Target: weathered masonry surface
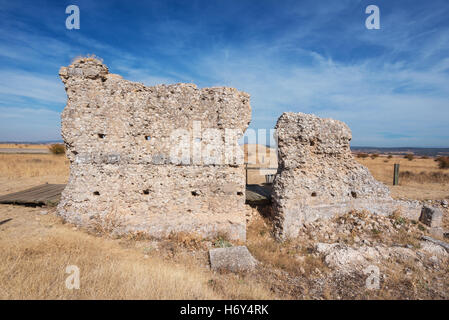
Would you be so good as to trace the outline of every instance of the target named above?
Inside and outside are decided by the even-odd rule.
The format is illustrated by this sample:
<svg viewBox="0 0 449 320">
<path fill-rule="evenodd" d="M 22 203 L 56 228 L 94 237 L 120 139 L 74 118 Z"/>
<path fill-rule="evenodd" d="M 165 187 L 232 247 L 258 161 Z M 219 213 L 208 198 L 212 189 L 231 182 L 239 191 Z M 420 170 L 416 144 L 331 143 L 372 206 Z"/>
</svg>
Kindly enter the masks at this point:
<svg viewBox="0 0 449 320">
<path fill-rule="evenodd" d="M 350 150 L 351 131 L 343 122 L 331 119 L 323 119 L 310 114 L 296 113 L 284 113 L 278 120 L 276 127 L 276 132 L 278 140 L 278 156 L 279 162 L 278 173 L 273 186 L 272 198 L 275 223 L 275 230 L 277 237 L 283 239 L 297 236 L 301 225 L 319 219 L 332 217 L 354 210 L 366 210 L 373 213 L 387 215 L 397 210 L 401 210 L 404 215 L 418 219 L 421 208 L 416 204 L 405 203 L 393 200 L 390 196 L 388 187 L 374 179 L 367 168 L 357 162 L 353 157 Z"/>
<path fill-rule="evenodd" d="M 246 240 L 245 205 L 245 177 L 241 149 L 236 142 L 243 134 L 251 120 L 250 96 L 231 87 L 198 89 L 194 84 L 159 85 L 150 87 L 128 81 L 108 72 L 108 68 L 99 60 L 92 58 L 80 58 L 67 67 L 60 68 L 60 76 L 66 88 L 68 102 L 62 114 L 62 132 L 71 166 L 69 182 L 63 193 L 57 212 L 67 220 L 80 226 L 99 227 L 118 234 L 137 232 L 158 238 L 166 237 L 179 232 L 196 233 L 204 237 L 214 237 L 218 234 L 225 234 L 233 239 Z"/>
</svg>

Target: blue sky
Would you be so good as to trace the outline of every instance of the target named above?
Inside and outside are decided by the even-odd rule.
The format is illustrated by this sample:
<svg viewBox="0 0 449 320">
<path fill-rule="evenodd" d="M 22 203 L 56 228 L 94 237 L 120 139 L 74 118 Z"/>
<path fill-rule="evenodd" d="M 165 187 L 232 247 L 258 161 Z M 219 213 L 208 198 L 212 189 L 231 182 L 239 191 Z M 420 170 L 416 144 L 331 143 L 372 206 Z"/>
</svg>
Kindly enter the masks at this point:
<svg viewBox="0 0 449 320">
<path fill-rule="evenodd" d="M 231 86 L 250 93 L 253 111 L 251 129 L 272 129 L 278 117 L 285 111 L 312 113 L 341 120 L 349 125 L 353 133 L 352 146 L 384 146 L 449 147 L 449 3 L 445 0 L 414 1 L 361 0 L 251 1 L 247 0 L 163 1 L 0 1 L 0 141 L 60 140 L 60 114 L 66 102 L 66 95 L 58 74 L 59 67 L 68 65 L 75 56 L 93 54 L 102 58 L 112 73 L 119 73 L 127 79 L 150 85 L 162 83 L 195 82 L 200 87 Z M 371 4 L 378 5 L 381 15 L 381 30 L 365 29 L 365 8 Z M 80 30 L 67 30 L 65 7 L 71 4 L 79 5 L 81 22 Z"/>
</svg>

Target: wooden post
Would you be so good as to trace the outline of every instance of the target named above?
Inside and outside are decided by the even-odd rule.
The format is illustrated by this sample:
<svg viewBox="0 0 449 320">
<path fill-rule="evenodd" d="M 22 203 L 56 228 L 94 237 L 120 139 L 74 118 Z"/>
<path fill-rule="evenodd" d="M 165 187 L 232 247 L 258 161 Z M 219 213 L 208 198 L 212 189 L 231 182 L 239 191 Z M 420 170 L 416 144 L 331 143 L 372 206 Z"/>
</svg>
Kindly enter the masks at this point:
<svg viewBox="0 0 449 320">
<path fill-rule="evenodd" d="M 394 172 L 393 185 L 398 185 L 399 175 L 399 164 L 394 164 Z"/>
</svg>

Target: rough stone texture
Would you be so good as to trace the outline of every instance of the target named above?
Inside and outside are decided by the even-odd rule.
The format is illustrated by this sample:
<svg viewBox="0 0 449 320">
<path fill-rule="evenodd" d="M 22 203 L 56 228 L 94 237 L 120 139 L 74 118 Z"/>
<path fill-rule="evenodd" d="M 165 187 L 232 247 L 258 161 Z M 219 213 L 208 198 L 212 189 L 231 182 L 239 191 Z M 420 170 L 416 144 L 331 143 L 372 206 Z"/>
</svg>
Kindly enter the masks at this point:
<svg viewBox="0 0 449 320">
<path fill-rule="evenodd" d="M 214 270 L 228 270 L 234 272 L 248 271 L 253 270 L 256 266 L 257 262 L 255 258 L 251 255 L 246 246 L 235 246 L 237 247 L 221 248 L 211 249 L 209 252 L 211 267 Z"/>
<path fill-rule="evenodd" d="M 375 266 L 382 268 L 389 261 L 394 261 L 397 263 L 402 263 L 411 264 L 418 267 L 417 261 L 420 261 L 419 256 L 423 257 L 425 261 L 435 262 L 443 266 L 449 256 L 447 252 L 441 247 L 435 244 L 423 242 L 419 243 L 422 247 L 418 250 L 401 247 L 388 247 L 383 245 L 369 246 L 351 247 L 347 245 L 339 243 L 316 243 L 315 250 L 323 259 L 325 264 L 332 269 L 344 274 L 352 273 L 356 271 L 361 272 L 366 268 L 370 266 Z M 426 255 L 431 257 L 425 258 Z"/>
<path fill-rule="evenodd" d="M 198 89 L 194 84 L 160 85 L 149 87 L 128 81 L 108 72 L 108 68 L 96 58 L 80 58 L 67 67 L 60 68 L 60 76 L 67 92 L 68 102 L 62 114 L 62 132 L 71 166 L 69 182 L 63 193 L 58 209 L 59 214 L 67 220 L 80 226 L 97 227 L 118 234 L 136 232 L 158 238 L 167 237 L 172 233 L 181 232 L 194 233 L 211 238 L 218 234 L 226 234 L 232 239 L 245 240 L 245 174 L 243 164 L 243 155 L 236 141 L 246 129 L 250 121 L 251 113 L 248 94 L 227 87 Z M 176 132 L 184 133 L 187 140 L 177 136 Z M 188 154 L 183 154 L 178 150 L 188 150 Z"/>
<path fill-rule="evenodd" d="M 436 241 L 435 243 L 433 242 L 425 241 L 421 241 L 420 246 L 421 244 L 421 250 L 429 254 L 438 256 L 443 257 L 449 257 L 449 245 L 443 242 L 429 237 L 432 241 Z"/>
<path fill-rule="evenodd" d="M 297 113 L 284 113 L 278 120 L 276 127 L 276 133 L 278 141 L 278 157 L 279 161 L 278 172 L 273 187 L 272 197 L 276 236 L 281 239 L 296 237 L 302 225 L 320 218 L 329 218 L 339 214 L 343 214 L 352 210 L 367 210 L 373 213 L 387 215 L 396 210 L 404 211 L 405 216 L 418 219 L 420 208 L 417 204 L 395 201 L 390 197 L 388 188 L 373 178 L 367 168 L 357 162 L 353 157 L 350 150 L 351 131 L 343 122 L 331 119 L 323 119 L 311 114 Z"/>
<path fill-rule="evenodd" d="M 430 227 L 435 228 L 441 227 L 443 214 L 441 210 L 437 208 L 424 205 L 422 208 L 421 214 L 419 220 L 420 221 Z"/>
<path fill-rule="evenodd" d="M 423 236 L 422 239 L 426 241 L 428 241 L 435 244 L 440 246 L 444 248 L 449 252 L 449 243 L 447 243 L 443 241 L 435 239 L 432 238 L 427 236 Z"/>
</svg>

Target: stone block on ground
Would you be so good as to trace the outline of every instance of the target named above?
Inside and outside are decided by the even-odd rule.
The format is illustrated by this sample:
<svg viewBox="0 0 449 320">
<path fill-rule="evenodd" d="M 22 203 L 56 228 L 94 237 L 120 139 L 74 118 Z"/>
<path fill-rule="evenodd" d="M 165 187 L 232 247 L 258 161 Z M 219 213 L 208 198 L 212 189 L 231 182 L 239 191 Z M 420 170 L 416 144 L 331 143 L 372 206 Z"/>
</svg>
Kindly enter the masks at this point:
<svg viewBox="0 0 449 320">
<path fill-rule="evenodd" d="M 255 258 L 251 255 L 246 246 L 235 246 L 237 247 L 219 248 L 211 249 L 209 252 L 211 267 L 214 270 L 228 270 L 233 272 L 252 271 L 256 266 L 257 262 Z"/>
</svg>

